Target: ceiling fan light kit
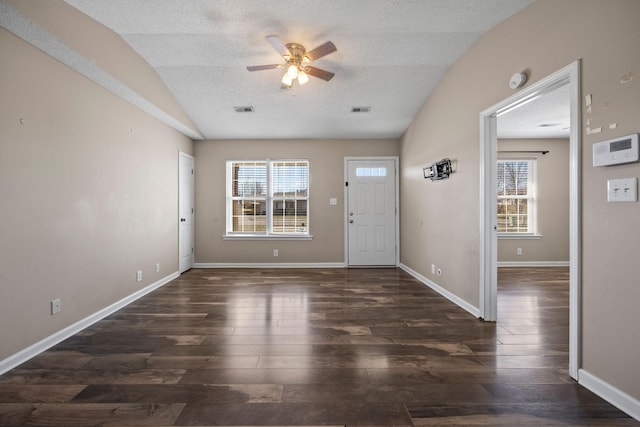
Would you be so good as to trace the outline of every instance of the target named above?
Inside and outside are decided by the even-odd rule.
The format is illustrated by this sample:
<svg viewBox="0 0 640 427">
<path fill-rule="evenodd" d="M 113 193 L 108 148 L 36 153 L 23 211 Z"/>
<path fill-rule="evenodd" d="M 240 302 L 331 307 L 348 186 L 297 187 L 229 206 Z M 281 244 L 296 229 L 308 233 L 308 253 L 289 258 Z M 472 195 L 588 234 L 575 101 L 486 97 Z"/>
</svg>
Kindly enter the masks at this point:
<svg viewBox="0 0 640 427">
<path fill-rule="evenodd" d="M 291 88 L 296 81 L 301 85 L 306 84 L 309 80 L 309 75 L 328 81 L 332 79 L 335 74 L 328 71 L 317 68 L 307 64 L 312 61 L 320 58 L 338 50 L 333 43 L 329 41 L 308 52 L 306 51 L 305 47 L 297 43 L 290 43 L 284 44 L 278 36 L 266 36 L 267 41 L 283 56 L 286 64 L 275 64 L 255 66 L 248 66 L 247 71 L 258 71 L 286 67 L 285 73 L 280 82 L 287 88 Z"/>
<path fill-rule="evenodd" d="M 287 72 L 287 76 L 292 80 L 297 78 L 299 73 L 298 69 L 299 68 L 294 65 L 290 65 L 288 68 Z"/>
<path fill-rule="evenodd" d="M 298 74 L 297 78 L 300 85 L 302 85 L 306 84 L 309 80 L 309 78 L 306 72 L 304 71 L 300 71 Z"/>
<path fill-rule="evenodd" d="M 289 73 L 285 73 L 282 79 L 281 78 L 281 83 L 285 86 L 291 86 L 293 85 L 293 81 L 288 74 Z"/>
</svg>

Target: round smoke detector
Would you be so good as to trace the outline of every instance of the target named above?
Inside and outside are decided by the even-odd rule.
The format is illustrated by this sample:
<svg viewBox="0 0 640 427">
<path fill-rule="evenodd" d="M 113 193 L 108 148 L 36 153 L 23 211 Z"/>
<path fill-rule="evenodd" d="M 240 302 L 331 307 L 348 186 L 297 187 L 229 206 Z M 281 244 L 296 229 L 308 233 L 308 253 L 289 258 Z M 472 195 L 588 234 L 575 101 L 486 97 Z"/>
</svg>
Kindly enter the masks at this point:
<svg viewBox="0 0 640 427">
<path fill-rule="evenodd" d="M 527 75 L 523 73 L 515 73 L 511 78 L 509 84 L 510 88 L 512 89 L 516 89 L 521 87 L 526 83 L 527 79 Z"/>
</svg>

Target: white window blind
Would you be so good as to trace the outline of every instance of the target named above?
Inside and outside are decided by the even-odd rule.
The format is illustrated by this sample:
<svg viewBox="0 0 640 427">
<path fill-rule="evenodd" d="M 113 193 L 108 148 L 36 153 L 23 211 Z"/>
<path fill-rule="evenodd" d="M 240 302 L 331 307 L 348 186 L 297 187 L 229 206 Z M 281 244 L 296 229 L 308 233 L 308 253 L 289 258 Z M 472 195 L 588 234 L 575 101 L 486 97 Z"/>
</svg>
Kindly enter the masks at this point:
<svg viewBox="0 0 640 427">
<path fill-rule="evenodd" d="M 497 192 L 498 196 L 497 217 L 497 231 L 501 233 L 518 234 L 531 234 L 535 232 L 534 166 L 534 160 L 529 159 L 525 160 L 498 160 L 497 169 Z"/>
<path fill-rule="evenodd" d="M 308 228 L 308 161 L 274 161 L 271 168 L 272 174 L 272 233 L 305 233 Z"/>
<path fill-rule="evenodd" d="M 231 221 L 228 225 L 228 231 L 240 233 L 264 233 L 267 229 L 266 204 L 267 196 L 267 162 L 242 161 L 228 163 L 228 170 L 230 174 L 227 203 Z"/>
<path fill-rule="evenodd" d="M 307 160 L 266 160 L 262 161 L 227 161 L 227 235 L 309 235 L 309 226 L 308 206 L 309 200 L 309 164 Z"/>
</svg>

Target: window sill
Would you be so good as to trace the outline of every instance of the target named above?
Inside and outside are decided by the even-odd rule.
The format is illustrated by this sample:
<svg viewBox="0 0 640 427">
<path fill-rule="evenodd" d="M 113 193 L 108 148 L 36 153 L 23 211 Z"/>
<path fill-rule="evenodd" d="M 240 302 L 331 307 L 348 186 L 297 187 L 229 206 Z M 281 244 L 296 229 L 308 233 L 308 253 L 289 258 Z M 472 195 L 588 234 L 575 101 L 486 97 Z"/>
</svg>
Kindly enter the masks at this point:
<svg viewBox="0 0 640 427">
<path fill-rule="evenodd" d="M 312 240 L 314 236 L 310 235 L 289 235 L 285 234 L 281 235 L 261 235 L 244 234 L 240 235 L 222 235 L 223 240 L 286 240 Z"/>
<path fill-rule="evenodd" d="M 510 240 L 513 239 L 530 240 L 534 240 L 541 239 L 543 236 L 539 234 L 520 234 L 512 233 L 508 234 L 502 233 L 498 233 L 498 239 Z"/>
</svg>

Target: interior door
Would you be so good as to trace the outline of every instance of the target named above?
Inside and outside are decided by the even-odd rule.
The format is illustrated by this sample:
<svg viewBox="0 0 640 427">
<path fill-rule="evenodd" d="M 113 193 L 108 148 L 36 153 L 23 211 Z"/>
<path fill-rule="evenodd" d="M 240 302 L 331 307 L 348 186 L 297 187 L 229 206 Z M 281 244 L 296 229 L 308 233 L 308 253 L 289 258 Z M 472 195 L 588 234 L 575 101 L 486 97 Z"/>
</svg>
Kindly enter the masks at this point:
<svg viewBox="0 0 640 427">
<path fill-rule="evenodd" d="M 396 172 L 394 159 L 377 159 L 371 160 L 347 160 L 347 226 L 348 266 L 393 266 L 397 265 L 396 256 Z"/>
<path fill-rule="evenodd" d="M 180 152 L 179 155 L 179 272 L 181 273 L 193 267 L 194 259 L 194 158 L 188 154 Z"/>
</svg>

